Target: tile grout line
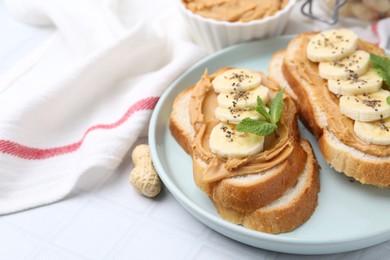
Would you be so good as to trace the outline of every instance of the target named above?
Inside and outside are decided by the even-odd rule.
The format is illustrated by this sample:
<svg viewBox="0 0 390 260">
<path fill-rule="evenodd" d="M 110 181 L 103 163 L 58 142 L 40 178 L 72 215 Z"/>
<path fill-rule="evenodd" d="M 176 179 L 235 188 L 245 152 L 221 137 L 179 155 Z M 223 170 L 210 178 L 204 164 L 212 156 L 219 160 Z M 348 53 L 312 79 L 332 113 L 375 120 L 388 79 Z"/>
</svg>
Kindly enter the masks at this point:
<svg viewBox="0 0 390 260">
<path fill-rule="evenodd" d="M 132 230 L 138 230 L 136 229 L 143 225 L 142 224 L 142 223 L 146 223 L 145 218 L 141 217 L 139 219 L 138 217 L 134 225 L 130 226 L 112 247 L 111 249 L 107 251 L 107 253 L 100 259 L 115 259 L 115 251 L 113 250 L 120 248 L 118 249 L 123 248 L 124 244 L 124 242 L 126 239 L 128 235 Z"/>
<path fill-rule="evenodd" d="M 78 207 L 73 213 L 65 218 L 56 228 L 53 232 L 53 233 L 40 241 L 44 242 L 36 248 L 38 249 L 32 251 L 36 254 L 31 254 L 29 255 L 31 256 L 26 258 L 28 259 L 32 259 L 30 257 L 35 257 L 36 257 L 42 249 L 46 246 L 54 245 L 71 254 L 72 255 L 76 255 L 82 258 L 87 259 L 86 257 L 78 254 L 78 253 L 71 251 L 63 246 L 56 243 L 54 241 L 56 237 L 72 219 L 80 213 L 80 211 L 93 199 L 92 195 L 92 193 L 86 195 L 87 197 Z M 107 178 L 108 179 L 110 175 L 106 175 L 100 180 L 99 180 L 97 185 L 98 187 L 101 182 L 105 182 Z M 85 190 L 78 188 L 76 188 L 82 191 L 78 192 L 74 190 L 71 192 L 75 192 L 77 194 L 81 193 L 85 193 Z M 26 230 L 25 229 L 26 232 L 31 234 L 31 232 Z"/>
<path fill-rule="evenodd" d="M 200 239 L 197 239 L 193 246 L 190 249 L 188 253 L 185 257 L 185 259 L 196 259 L 195 257 L 197 252 L 199 252 L 199 249 L 206 243 L 204 243 L 210 235 L 211 230 L 207 227 L 206 226 L 204 230 L 202 233 L 199 238 Z"/>
</svg>

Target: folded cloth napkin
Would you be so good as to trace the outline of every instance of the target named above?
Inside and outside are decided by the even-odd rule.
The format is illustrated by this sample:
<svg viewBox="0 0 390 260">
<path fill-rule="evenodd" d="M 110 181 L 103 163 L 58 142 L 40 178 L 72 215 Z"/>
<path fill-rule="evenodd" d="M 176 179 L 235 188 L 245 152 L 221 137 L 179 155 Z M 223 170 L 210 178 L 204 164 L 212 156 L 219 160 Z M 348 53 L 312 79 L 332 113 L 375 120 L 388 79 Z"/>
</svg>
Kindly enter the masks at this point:
<svg viewBox="0 0 390 260">
<path fill-rule="evenodd" d="M 379 46 L 380 47 L 385 49 L 390 50 L 390 16 L 389 18 L 383 19 L 379 21 L 374 23 L 371 25 L 371 29 L 376 37 L 377 37 L 377 43 Z"/>
<path fill-rule="evenodd" d="M 185 69 L 206 53 L 201 49 L 180 35 L 172 10 L 167 10 L 158 18 L 155 13 L 139 14 L 141 8 L 135 8 L 132 1 L 92 0 L 5 0 L 4 2 L 11 13 L 22 21 L 38 26 L 51 26 L 55 28 L 53 35 L 29 55 L 0 77 L 0 214 L 6 214 L 54 202 L 59 200 L 71 192 L 78 180 L 85 172 L 94 167 L 114 169 L 118 166 L 134 142 L 141 134 L 147 125 L 153 108 L 164 89 Z"/>
</svg>

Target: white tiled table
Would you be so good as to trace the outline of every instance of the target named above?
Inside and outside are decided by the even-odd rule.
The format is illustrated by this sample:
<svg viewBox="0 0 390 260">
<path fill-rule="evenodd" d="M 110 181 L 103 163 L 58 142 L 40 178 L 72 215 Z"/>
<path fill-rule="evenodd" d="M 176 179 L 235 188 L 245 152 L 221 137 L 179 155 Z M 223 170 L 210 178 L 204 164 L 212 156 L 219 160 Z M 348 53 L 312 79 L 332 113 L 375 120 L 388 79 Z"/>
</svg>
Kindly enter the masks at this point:
<svg viewBox="0 0 390 260">
<path fill-rule="evenodd" d="M 251 247 L 234 241 L 215 232 L 199 222 L 180 206 L 166 188 L 156 199 L 149 199 L 137 194 L 128 182 L 128 176 L 133 166 L 129 154 L 120 166 L 115 172 L 95 169 L 82 178 L 77 187 L 69 196 L 60 202 L 19 213 L 0 217 L 0 259 L 195 259 L 310 259 L 314 256 L 299 256 L 272 252 Z M 31 27 L 13 20 L 6 11 L 0 0 L 0 74 L 40 43 L 51 33 L 51 29 Z M 390 259 L 390 241 L 367 249 L 338 255 L 316 256 L 317 259 Z M 147 138 L 142 137 L 136 143 L 147 143 Z M 298 25 L 293 21 L 288 28 Z M 296 31 L 308 29 L 302 26 Z M 293 15 L 300 15 L 296 9 Z"/>
</svg>

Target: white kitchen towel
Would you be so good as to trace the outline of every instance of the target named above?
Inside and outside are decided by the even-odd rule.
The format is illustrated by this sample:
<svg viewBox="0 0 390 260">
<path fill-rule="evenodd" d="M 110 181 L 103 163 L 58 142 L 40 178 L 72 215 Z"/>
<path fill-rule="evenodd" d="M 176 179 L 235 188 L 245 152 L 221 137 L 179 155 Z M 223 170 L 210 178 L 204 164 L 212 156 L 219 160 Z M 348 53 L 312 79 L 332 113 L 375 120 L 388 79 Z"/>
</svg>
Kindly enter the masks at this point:
<svg viewBox="0 0 390 260">
<path fill-rule="evenodd" d="M 92 0 L 4 0 L 8 10 L 18 19 L 37 26 L 53 26 L 55 31 L 51 37 L 32 53 L 0 77 L 0 214 L 7 214 L 57 201 L 71 192 L 78 180 L 86 171 L 96 167 L 115 169 L 148 123 L 153 108 L 164 89 L 184 70 L 206 53 L 179 34 L 180 29 L 173 13 L 165 12 L 159 17 L 136 12 L 148 12 L 148 8 L 135 8 L 132 1 Z"/>
<path fill-rule="evenodd" d="M 379 21 L 372 24 L 371 26 L 372 30 L 377 37 L 377 43 L 379 46 L 380 47 L 385 49 L 390 50 L 390 16 L 389 18 L 383 19 Z"/>
<path fill-rule="evenodd" d="M 358 27 L 356 26 L 351 28 L 355 33 L 359 35 L 359 37 L 377 45 L 382 48 L 385 49 L 389 50 L 390 48 L 390 18 L 386 18 L 374 22 L 367 26 L 362 26 Z"/>
</svg>

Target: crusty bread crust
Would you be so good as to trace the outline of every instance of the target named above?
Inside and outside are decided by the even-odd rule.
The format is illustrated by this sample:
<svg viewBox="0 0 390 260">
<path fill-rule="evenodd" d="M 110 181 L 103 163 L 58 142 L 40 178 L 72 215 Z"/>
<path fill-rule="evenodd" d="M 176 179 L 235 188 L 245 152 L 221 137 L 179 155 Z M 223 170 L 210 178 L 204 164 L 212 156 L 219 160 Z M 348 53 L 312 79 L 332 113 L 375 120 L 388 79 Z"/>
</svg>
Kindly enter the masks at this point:
<svg viewBox="0 0 390 260">
<path fill-rule="evenodd" d="M 225 179 L 215 185 L 213 189 L 212 198 L 214 201 L 218 201 L 221 206 L 234 209 L 245 212 L 250 212 L 266 205 L 277 199 L 287 190 L 295 184 L 297 179 L 303 171 L 304 167 L 304 162 L 306 161 L 307 153 L 303 150 L 301 146 L 297 145 L 291 155 L 287 159 L 287 160 L 270 170 L 260 175 L 267 175 L 266 177 L 260 178 L 256 181 L 254 180 L 249 182 L 241 181 L 242 177 L 238 177 Z"/>
<path fill-rule="evenodd" d="M 296 186 L 287 191 L 285 195 L 276 201 L 266 206 L 249 213 L 244 213 L 223 207 L 217 203 L 214 203 L 220 215 L 225 219 L 232 222 L 255 230 L 273 234 L 291 231 L 309 219 L 313 213 L 318 203 L 318 199 L 317 195 L 320 189 L 319 176 L 317 173 L 318 169 L 318 165 L 315 158 L 310 145 L 307 141 L 302 141 L 301 145 L 308 155 L 305 165 L 305 169 Z"/>
<path fill-rule="evenodd" d="M 371 184 L 381 188 L 390 188 L 390 180 L 389 176 L 390 172 L 390 157 L 381 158 L 374 156 L 365 154 L 343 143 L 329 131 L 324 131 L 324 134 L 319 139 L 319 147 L 325 159 L 336 171 L 345 173 L 348 176 L 353 178 L 363 184 Z"/>
<path fill-rule="evenodd" d="M 383 157 L 367 154 L 352 147 L 344 143 L 334 135 L 332 127 L 328 122 L 328 115 L 326 111 L 325 105 L 322 101 L 324 93 L 325 84 L 322 86 L 314 85 L 309 80 L 320 75 L 310 75 L 304 70 L 305 66 L 304 62 L 310 63 L 310 61 L 303 60 L 300 54 L 309 40 L 315 33 L 303 33 L 291 40 L 287 48 L 284 52 L 284 60 L 281 73 L 285 78 L 296 95 L 299 101 L 298 107 L 301 119 L 304 123 L 313 133 L 319 141 L 319 147 L 325 159 L 335 170 L 355 179 L 364 184 L 368 184 L 383 188 L 390 188 L 390 156 Z M 369 52 L 382 53 L 383 51 L 377 47 L 364 41 L 360 40 L 359 45 Z M 271 62 L 270 67 L 275 66 L 274 59 Z M 373 145 L 367 144 L 368 147 Z"/>
<path fill-rule="evenodd" d="M 225 212 L 223 218 L 230 220 L 234 223 L 239 223 L 234 220 L 236 217 L 242 219 L 243 214 L 248 215 L 270 204 L 278 199 L 296 184 L 299 177 L 301 176 L 308 164 L 313 165 L 311 174 L 317 175 L 318 171 L 317 164 L 312 154 L 311 147 L 306 145 L 306 141 L 300 146 L 301 142 L 297 124 L 297 111 L 294 106 L 289 113 L 293 113 L 291 126 L 293 130 L 296 146 L 291 154 L 286 160 L 269 170 L 249 175 L 226 178 L 221 180 L 209 182 L 204 182 L 204 173 L 208 164 L 192 152 L 192 142 L 195 136 L 193 127 L 191 130 L 188 108 L 193 86 L 178 94 L 175 100 L 169 123 L 171 133 L 180 145 L 193 158 L 193 177 L 196 184 L 200 189 L 206 193 L 221 212 Z M 305 213 L 293 214 L 295 220 L 290 223 L 282 223 L 291 221 L 287 218 L 268 229 L 253 228 L 262 231 L 272 233 L 285 232 L 282 230 L 290 230 L 302 223 L 311 215 L 315 208 L 309 206 L 317 204 L 318 183 L 316 183 L 315 196 L 306 198 L 307 207 L 300 209 L 299 206 L 293 206 L 284 212 L 291 210 L 293 212 L 304 211 Z M 253 226 L 249 222 L 257 223 L 255 219 L 261 214 L 266 215 L 266 211 L 262 213 L 258 212 L 249 219 L 253 219 L 247 223 L 248 227 Z M 278 85 L 270 80 L 269 82 L 276 86 Z M 217 73 L 225 70 L 220 69 Z M 290 202 L 291 206 L 296 203 Z M 211 78 L 216 75 L 210 75 Z"/>
<path fill-rule="evenodd" d="M 174 104 L 175 104 L 171 114 L 169 122 L 169 126 L 171 133 L 178 143 L 184 149 L 187 154 L 192 155 L 192 147 L 191 143 L 194 137 L 194 135 L 190 121 L 188 109 L 182 109 L 183 105 L 188 104 L 191 97 L 193 85 L 180 93 L 175 99 Z"/>
<path fill-rule="evenodd" d="M 298 99 L 297 95 L 294 92 L 285 78 L 282 70 L 283 62 L 284 58 L 285 50 L 281 50 L 275 52 L 271 59 L 270 65 L 268 68 L 268 76 L 274 81 L 279 84 L 279 86 L 286 89 L 286 91 L 291 97 L 294 101 L 295 103 Z"/>
</svg>

